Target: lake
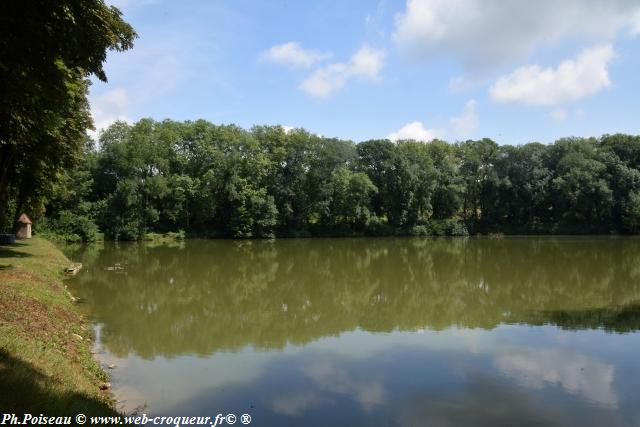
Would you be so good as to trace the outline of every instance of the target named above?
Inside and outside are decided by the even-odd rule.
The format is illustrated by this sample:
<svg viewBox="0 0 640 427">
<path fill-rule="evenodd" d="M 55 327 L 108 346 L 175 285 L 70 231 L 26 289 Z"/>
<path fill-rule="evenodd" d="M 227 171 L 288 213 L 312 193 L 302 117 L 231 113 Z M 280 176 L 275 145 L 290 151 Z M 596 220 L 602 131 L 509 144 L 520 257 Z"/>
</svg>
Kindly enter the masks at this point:
<svg viewBox="0 0 640 427">
<path fill-rule="evenodd" d="M 97 358 L 106 366 L 114 363 L 111 384 L 120 409 L 155 415 L 183 415 L 250 414 L 255 426 L 532 426 L 640 426 L 640 239 L 631 237 L 509 237 L 501 238 L 439 238 L 286 239 L 270 241 L 190 240 L 174 244 L 116 243 L 64 247 L 67 256 L 84 264 L 82 272 L 66 282 L 95 328 Z"/>
</svg>

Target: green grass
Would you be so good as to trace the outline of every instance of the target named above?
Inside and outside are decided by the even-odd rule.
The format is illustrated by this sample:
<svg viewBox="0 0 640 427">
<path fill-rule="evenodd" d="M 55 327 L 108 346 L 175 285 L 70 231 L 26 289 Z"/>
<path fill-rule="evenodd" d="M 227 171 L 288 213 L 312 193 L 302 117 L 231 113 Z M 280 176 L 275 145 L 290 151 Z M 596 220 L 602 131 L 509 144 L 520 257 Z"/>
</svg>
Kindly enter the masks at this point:
<svg viewBox="0 0 640 427">
<path fill-rule="evenodd" d="M 87 414 L 116 414 L 109 393 L 99 390 L 99 385 L 108 378 L 91 353 L 90 330 L 75 306 L 62 281 L 64 268 L 72 264 L 53 244 L 41 238 L 36 237 L 29 240 L 23 240 L 15 245 L 0 245 L 0 407 L 4 412 L 27 413 L 42 413 L 46 415 L 71 415 L 81 412 Z M 80 335 L 83 339 L 79 339 L 72 334 Z"/>
</svg>

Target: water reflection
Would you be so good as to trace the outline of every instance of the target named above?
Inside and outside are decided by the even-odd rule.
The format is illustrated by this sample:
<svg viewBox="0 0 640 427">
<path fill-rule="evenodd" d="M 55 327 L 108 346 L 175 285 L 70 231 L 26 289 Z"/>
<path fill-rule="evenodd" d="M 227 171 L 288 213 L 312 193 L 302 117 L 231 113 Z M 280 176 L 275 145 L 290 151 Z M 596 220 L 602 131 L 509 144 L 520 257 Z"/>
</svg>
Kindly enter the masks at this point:
<svg viewBox="0 0 640 427">
<path fill-rule="evenodd" d="M 453 337 L 447 332 L 428 332 L 423 343 L 413 334 L 406 334 L 406 345 L 398 345 L 393 336 L 355 332 L 343 336 L 339 345 L 349 346 L 349 339 L 382 340 L 384 349 L 355 357 L 333 350 L 321 340 L 299 352 L 285 353 L 261 365 L 259 375 L 248 381 L 242 379 L 224 384 L 199 387 L 193 393 L 160 412 L 168 414 L 178 411 L 190 413 L 206 413 L 212 403 L 236 412 L 250 411 L 260 425 L 319 425 L 475 426 L 545 425 L 560 426 L 602 426 L 635 425 L 627 418 L 639 416 L 633 391 L 638 387 L 615 378 L 615 371 L 610 364 L 565 348 L 550 348 L 548 355 L 536 353 L 536 349 L 524 346 L 490 349 L 491 345 L 483 345 L 476 354 L 443 347 L 436 350 L 428 342 L 432 340 L 449 340 Z M 562 363 L 551 375 L 537 369 L 535 357 L 542 355 L 546 359 L 541 363 Z M 223 371 L 225 363 L 233 365 L 229 360 L 216 364 L 209 360 L 209 364 Z M 509 330 L 497 328 L 499 334 L 509 334 Z M 625 395 L 624 400 L 617 397 L 620 392 Z M 597 369 L 593 374 L 586 371 L 593 368 Z M 561 360 L 566 356 L 572 357 L 567 361 Z"/>
<path fill-rule="evenodd" d="M 96 326 L 99 357 L 104 364 L 116 364 L 112 379 L 114 393 L 124 411 L 140 409 L 153 415 L 213 415 L 222 413 L 251 414 L 256 425 L 355 426 L 509 426 L 513 425 L 588 426 L 640 426 L 639 392 L 640 316 L 640 240 L 633 238 L 507 238 L 503 239 L 335 239 L 257 241 L 189 241 L 172 247 L 132 244 L 67 247 L 67 253 L 86 267 L 69 285 Z"/>
<path fill-rule="evenodd" d="M 417 395 L 407 403 L 398 423 L 393 425 L 410 426 L 440 426 L 444 427 L 467 426 L 489 427 L 498 426 L 616 426 L 628 425 L 617 413 L 605 410 L 598 410 L 580 405 L 571 405 L 569 411 L 567 402 L 554 400 L 528 394 L 526 390 L 515 389 L 493 381 L 489 378 L 481 377 L 470 380 L 467 386 L 453 395 L 442 396 L 436 393 Z"/>
<path fill-rule="evenodd" d="M 88 267 L 69 286 L 86 302 L 93 318 L 103 325 L 103 341 L 112 353 L 123 355 L 131 352 L 146 358 L 158 355 L 209 354 L 216 351 L 239 349 L 249 345 L 261 348 L 283 348 L 287 343 L 300 344 L 359 328 L 370 331 L 416 330 L 424 328 L 439 330 L 453 326 L 491 329 L 502 323 L 554 324 L 569 328 L 605 328 L 611 331 L 636 331 L 640 324 L 640 246 L 637 239 L 515 238 L 496 240 L 470 239 L 366 239 L 250 241 L 189 241 L 180 248 L 109 244 L 79 248 L 70 254 Z"/>
<path fill-rule="evenodd" d="M 611 407 L 617 407 L 617 398 L 612 388 L 614 376 L 614 367 L 567 349 L 555 348 L 548 349 L 521 348 L 500 354 L 496 357 L 495 366 L 506 375 L 515 379 L 521 384 L 534 389 L 540 389 L 549 384 L 558 384 L 571 393 L 579 394 L 592 401 Z"/>
<path fill-rule="evenodd" d="M 532 313 L 528 318 L 527 322 L 531 324 L 554 324 L 566 329 L 574 330 L 587 329 L 589 328 L 594 329 L 601 328 L 610 332 L 632 332 L 638 330 L 640 323 L 640 304 L 632 303 L 627 305 L 617 306 L 613 302 L 611 307 L 588 309 L 577 309 L 548 311 L 540 310 Z"/>
</svg>

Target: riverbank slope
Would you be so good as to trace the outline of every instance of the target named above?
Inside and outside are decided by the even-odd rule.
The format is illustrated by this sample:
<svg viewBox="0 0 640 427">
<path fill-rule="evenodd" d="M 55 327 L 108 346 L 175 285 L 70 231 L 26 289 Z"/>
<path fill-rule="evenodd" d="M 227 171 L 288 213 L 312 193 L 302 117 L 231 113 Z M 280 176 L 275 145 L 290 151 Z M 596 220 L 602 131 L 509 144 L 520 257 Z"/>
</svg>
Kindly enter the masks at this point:
<svg viewBox="0 0 640 427">
<path fill-rule="evenodd" d="M 35 237 L 29 240 L 23 240 L 14 245 L 0 245 L 0 408 L 7 413 L 34 413 L 47 415 L 104 414 L 116 414 L 108 391 L 101 391 L 100 386 L 107 379 L 105 373 L 92 356 L 90 330 L 75 306 L 62 281 L 64 268 L 72 264 L 54 245 L 45 239 Z"/>
</svg>

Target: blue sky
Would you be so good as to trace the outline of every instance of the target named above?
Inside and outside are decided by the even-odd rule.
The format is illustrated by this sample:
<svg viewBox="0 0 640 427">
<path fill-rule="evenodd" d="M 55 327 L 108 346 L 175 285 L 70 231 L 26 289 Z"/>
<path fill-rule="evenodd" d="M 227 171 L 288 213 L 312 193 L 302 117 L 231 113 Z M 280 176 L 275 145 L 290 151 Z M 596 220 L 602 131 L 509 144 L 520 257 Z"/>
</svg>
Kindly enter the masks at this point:
<svg viewBox="0 0 640 427">
<path fill-rule="evenodd" d="M 502 144 L 519 144 L 531 141 L 551 142 L 561 136 L 598 136 L 605 133 L 640 133 L 640 21 L 640 2 L 629 0 L 541 0 L 534 2 L 522 0 L 377 0 L 337 1 L 252 0 L 206 1 L 112 0 L 140 35 L 131 52 L 109 54 L 106 67 L 109 83 L 94 82 L 90 95 L 93 116 L 99 129 L 118 119 L 132 121 L 142 118 L 189 120 L 203 118 L 218 124 L 234 123 L 247 128 L 257 123 L 301 127 L 322 135 L 360 141 L 372 138 L 411 138 L 423 140 L 439 137 L 450 141 L 489 137 Z"/>
</svg>

